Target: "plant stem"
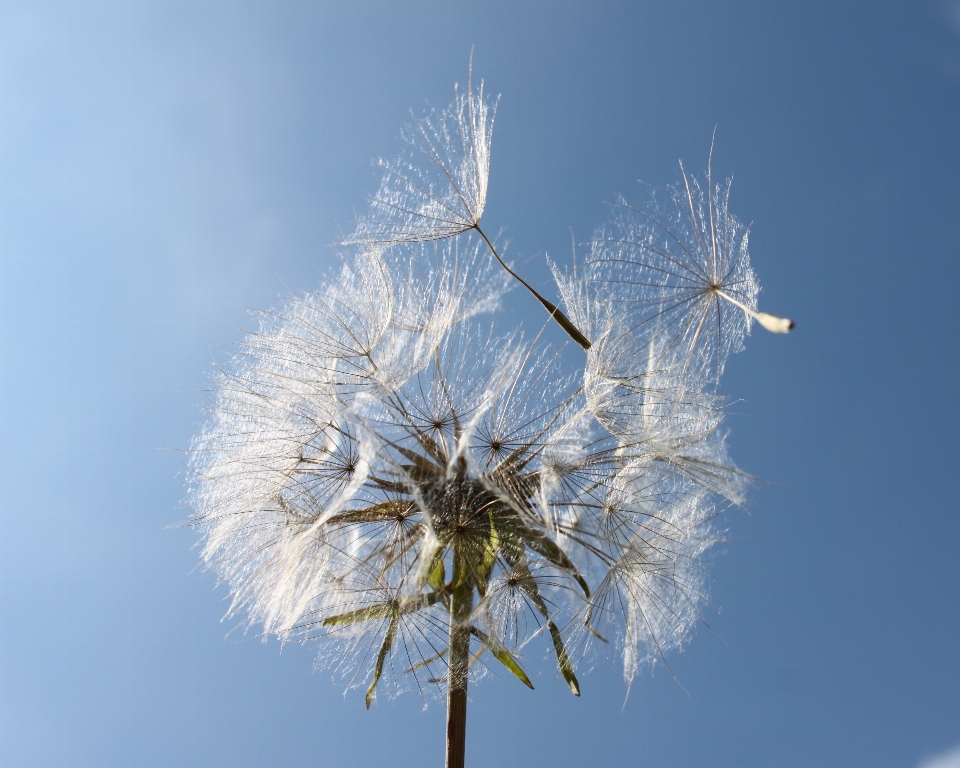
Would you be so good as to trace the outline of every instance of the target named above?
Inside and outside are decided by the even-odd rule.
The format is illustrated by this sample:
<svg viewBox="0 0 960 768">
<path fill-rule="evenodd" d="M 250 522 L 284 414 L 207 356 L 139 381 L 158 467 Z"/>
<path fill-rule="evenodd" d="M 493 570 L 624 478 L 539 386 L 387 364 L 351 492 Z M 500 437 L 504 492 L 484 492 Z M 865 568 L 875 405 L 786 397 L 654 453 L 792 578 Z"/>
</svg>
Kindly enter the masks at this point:
<svg viewBox="0 0 960 768">
<path fill-rule="evenodd" d="M 557 306 L 542 296 L 528 283 L 510 268 L 502 259 L 488 238 L 478 225 L 474 225 L 474 229 L 480 234 L 499 263 L 508 273 L 522 284 L 547 310 L 550 315 L 564 330 L 571 338 L 585 350 L 591 348 L 591 343 Z"/>
<path fill-rule="evenodd" d="M 454 545 L 453 589 L 451 599 L 449 634 L 446 760 L 446 768 L 464 768 L 468 675 L 470 640 L 470 614 L 472 610 L 473 586 L 467 572 L 459 546 Z"/>
</svg>

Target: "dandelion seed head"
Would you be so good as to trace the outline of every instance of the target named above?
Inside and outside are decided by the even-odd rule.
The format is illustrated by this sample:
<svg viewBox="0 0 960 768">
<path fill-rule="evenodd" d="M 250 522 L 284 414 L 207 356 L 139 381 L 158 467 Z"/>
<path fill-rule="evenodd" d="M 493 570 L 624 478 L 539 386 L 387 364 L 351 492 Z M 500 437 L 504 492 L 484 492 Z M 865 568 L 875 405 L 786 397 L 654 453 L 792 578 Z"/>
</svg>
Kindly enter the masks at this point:
<svg viewBox="0 0 960 768">
<path fill-rule="evenodd" d="M 714 397 L 694 392 L 664 369 L 633 368 L 603 357 L 618 354 L 615 344 L 598 345 L 581 378 L 561 375 L 557 352 L 539 350 L 514 333 L 501 335 L 480 310 L 496 306 L 507 285 L 477 251 L 446 244 L 361 249 L 334 281 L 267 314 L 221 373 L 210 423 L 194 444 L 194 518 L 206 536 L 203 558 L 232 589 L 231 610 L 285 640 L 317 641 L 321 666 L 333 670 L 351 685 L 396 686 L 407 680 L 424 693 L 450 674 L 443 656 L 450 624 L 451 574 L 462 560 L 477 593 L 470 621 L 492 655 L 518 652 L 544 633 L 562 643 L 557 628 L 592 610 L 605 617 L 615 591 L 633 599 L 630 630 L 619 638 L 632 648 L 667 647 L 682 641 L 658 636 L 667 631 L 684 636 L 700 602 L 699 562 L 689 554 L 708 539 L 690 508 L 703 506 L 705 477 L 721 495 L 726 469 L 716 458 Z M 635 377 L 601 385 L 602 372 L 613 369 Z M 653 605 L 662 612 L 645 624 L 634 616 Z M 689 598 L 681 617 L 667 618 L 668 609 L 679 613 L 683 589 Z M 587 584 L 608 585 L 591 597 Z M 591 308 L 598 318 L 610 308 Z"/>
<path fill-rule="evenodd" d="M 209 421 L 192 445 L 192 520 L 204 534 L 203 561 L 231 591 L 230 613 L 280 640 L 317 643 L 317 666 L 366 691 L 367 707 L 380 692 L 465 690 L 466 682 L 505 669 L 533 688 L 518 660 L 542 639 L 570 689 L 580 695 L 575 666 L 618 647 L 627 683 L 689 640 L 706 600 L 704 556 L 721 535 L 713 520 L 726 505 L 741 503 L 748 480 L 729 460 L 722 425 L 725 404 L 715 387 L 727 356 L 740 348 L 754 318 L 772 332 L 787 332 L 793 322 L 756 311 L 759 286 L 749 263 L 747 228 L 729 211 L 730 185 L 688 175 L 644 209 L 619 203 L 614 220 L 599 231 L 583 268 L 554 274 L 567 316 L 525 283 L 579 346 L 578 368 L 571 374 L 564 348 L 551 349 L 513 329 L 504 331 L 496 313 L 515 277 L 477 225 L 485 207 L 495 106 L 471 80 L 450 108 L 418 119 L 405 135 L 410 155 L 384 166 L 385 176 L 335 278 L 267 313 L 218 373 Z"/>
</svg>

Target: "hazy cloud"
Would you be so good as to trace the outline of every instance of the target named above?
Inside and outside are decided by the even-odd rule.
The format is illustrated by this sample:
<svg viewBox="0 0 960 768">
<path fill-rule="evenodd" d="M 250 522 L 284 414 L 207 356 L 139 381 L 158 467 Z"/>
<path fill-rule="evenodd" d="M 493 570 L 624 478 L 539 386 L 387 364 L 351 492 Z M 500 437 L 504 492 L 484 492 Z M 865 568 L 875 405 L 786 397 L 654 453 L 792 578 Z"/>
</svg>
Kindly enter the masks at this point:
<svg viewBox="0 0 960 768">
<path fill-rule="evenodd" d="M 918 768 L 960 768 L 960 746 L 951 750 L 923 760 L 918 766 Z"/>
</svg>

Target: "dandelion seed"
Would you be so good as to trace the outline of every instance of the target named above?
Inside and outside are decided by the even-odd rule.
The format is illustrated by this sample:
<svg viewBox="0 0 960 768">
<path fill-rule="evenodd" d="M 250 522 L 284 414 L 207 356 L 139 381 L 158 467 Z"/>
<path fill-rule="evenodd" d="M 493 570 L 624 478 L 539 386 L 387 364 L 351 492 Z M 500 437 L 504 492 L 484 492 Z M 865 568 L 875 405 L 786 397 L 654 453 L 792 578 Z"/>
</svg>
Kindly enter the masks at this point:
<svg viewBox="0 0 960 768">
<path fill-rule="evenodd" d="M 616 220 L 602 228 L 595 239 L 588 263 L 595 281 L 608 286 L 612 302 L 630 319 L 629 333 L 657 346 L 661 354 L 683 359 L 692 372 L 719 377 L 729 353 L 740 350 L 753 318 L 771 332 L 786 333 L 793 327 L 793 321 L 756 311 L 759 286 L 750 265 L 748 249 L 749 231 L 729 210 L 731 180 L 715 185 L 712 176 L 712 148 L 705 181 L 688 175 L 681 162 L 681 184 L 668 189 L 664 200 L 655 196 L 649 210 L 634 207 L 621 199 Z"/>
<path fill-rule="evenodd" d="M 456 90 L 454 103 L 444 110 L 431 112 L 414 122 L 401 136 L 408 147 L 407 155 L 394 162 L 377 161 L 384 173 L 380 189 L 371 200 L 371 213 L 359 220 L 356 233 L 348 242 L 383 244 L 413 243 L 449 238 L 477 227 L 484 211 L 489 181 L 492 135 L 497 102 L 486 100 L 483 83 L 474 91 L 471 74 L 465 91 Z"/>
<path fill-rule="evenodd" d="M 347 245 L 371 244 L 384 246 L 442 240 L 473 231 L 479 236 L 502 268 L 538 300 L 548 313 L 578 345 L 588 350 L 591 343 L 554 303 L 545 298 L 506 263 L 491 240 L 480 227 L 488 189 L 493 125 L 496 109 L 496 100 L 489 104 L 484 95 L 483 84 L 474 92 L 471 63 L 466 92 L 456 91 L 454 104 L 441 112 L 434 110 L 408 128 L 402 137 L 409 150 L 396 162 L 378 161 L 385 173 L 379 190 L 371 200 L 371 214 L 358 219 L 356 234 L 345 240 Z"/>
</svg>

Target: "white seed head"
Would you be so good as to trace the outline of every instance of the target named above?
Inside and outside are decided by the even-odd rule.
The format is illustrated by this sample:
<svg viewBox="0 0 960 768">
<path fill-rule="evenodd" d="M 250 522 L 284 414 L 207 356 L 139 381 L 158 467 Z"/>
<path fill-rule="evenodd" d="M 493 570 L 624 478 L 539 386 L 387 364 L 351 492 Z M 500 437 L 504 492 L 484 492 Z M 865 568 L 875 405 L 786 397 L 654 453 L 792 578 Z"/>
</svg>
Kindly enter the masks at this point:
<svg viewBox="0 0 960 768">
<path fill-rule="evenodd" d="M 793 321 L 756 311 L 758 283 L 748 261 L 748 231 L 728 210 L 730 187 L 687 176 L 648 212 L 620 203 L 617 219 L 599 231 L 584 269 L 565 276 L 553 270 L 570 321 L 592 341 L 573 374 L 557 353 L 524 341 L 517 330 L 502 332 L 495 316 L 511 278 L 487 256 L 477 226 L 486 200 L 494 106 L 471 83 L 450 108 L 417 121 L 407 135 L 411 156 L 384 166 L 385 178 L 337 278 L 267 314 L 219 375 L 209 421 L 192 446 L 194 522 L 204 534 L 203 560 L 231 590 L 231 614 L 242 613 L 268 635 L 319 643 L 318 664 L 335 669 L 351 685 L 367 685 L 367 704 L 389 680 L 398 690 L 406 679 L 422 691 L 466 671 L 464 659 L 450 664 L 446 654 L 451 632 L 469 630 L 477 657 L 501 664 L 530 685 L 512 653 L 544 637 L 570 688 L 580 695 L 572 666 L 610 641 L 620 649 L 626 681 L 688 640 L 706 598 L 702 556 L 719 537 L 712 521 L 722 506 L 742 501 L 747 479 L 728 459 L 722 430 L 723 402 L 714 391 L 727 354 L 740 348 L 752 317 L 773 333 L 789 332 Z M 465 612 L 456 612 L 466 584 L 472 601 Z M 481 677 L 485 664 L 470 664 L 468 675 Z"/>
<path fill-rule="evenodd" d="M 582 378 L 560 376 L 557 354 L 539 351 L 512 334 L 502 335 L 476 312 L 495 306 L 506 288 L 502 270 L 473 252 L 433 246 L 390 251 L 365 250 L 350 260 L 337 280 L 263 317 L 262 329 L 247 338 L 232 364 L 222 375 L 210 422 L 193 447 L 195 523 L 205 532 L 204 560 L 232 589 L 231 613 L 243 612 L 268 634 L 320 642 L 319 664 L 336 668 L 350 683 L 403 682 L 402 666 L 421 690 L 447 673 L 436 649 L 445 646 L 445 582 L 452 573 L 454 548 L 474 559 L 486 586 L 471 615 L 474 627 L 498 653 L 514 652 L 542 633 L 546 622 L 567 628 L 565 642 L 585 653 L 592 647 L 590 628 L 618 624 L 628 678 L 689 636 L 702 601 L 700 553 L 710 545 L 716 498 L 739 499 L 743 480 L 730 466 L 716 429 L 723 411 L 683 369 L 662 367 L 663 355 L 649 354 L 638 366 L 617 357 L 630 348 L 614 316 L 604 322 L 607 333 L 591 351 Z M 388 673 L 374 663 L 383 650 L 398 665 Z M 601 318 L 607 310 L 597 303 L 584 314 Z"/>
</svg>

